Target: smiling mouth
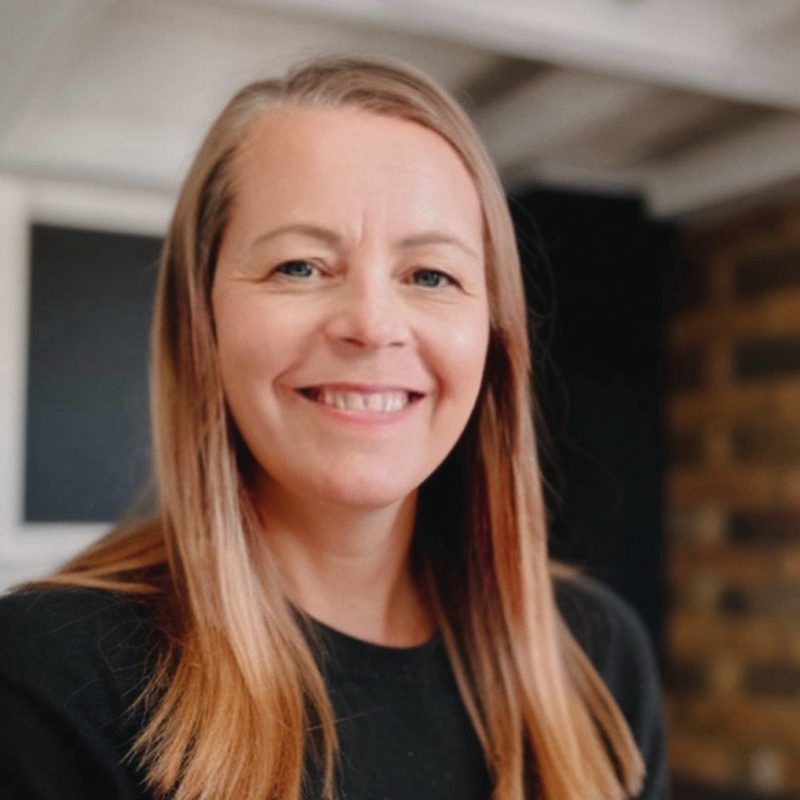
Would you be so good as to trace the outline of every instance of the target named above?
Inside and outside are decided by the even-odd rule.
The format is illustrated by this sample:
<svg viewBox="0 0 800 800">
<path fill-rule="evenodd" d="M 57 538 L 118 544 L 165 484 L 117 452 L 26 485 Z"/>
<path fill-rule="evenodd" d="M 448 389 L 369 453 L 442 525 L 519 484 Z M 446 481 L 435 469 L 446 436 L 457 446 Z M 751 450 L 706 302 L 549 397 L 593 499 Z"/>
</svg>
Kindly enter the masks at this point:
<svg viewBox="0 0 800 800">
<path fill-rule="evenodd" d="M 301 395 L 313 401 L 338 410 L 348 412 L 370 413 L 381 414 L 400 412 L 409 405 L 421 399 L 424 395 L 418 392 L 403 390 L 389 390 L 368 392 L 348 390 L 342 390 L 323 387 L 305 387 L 298 390 Z"/>
</svg>

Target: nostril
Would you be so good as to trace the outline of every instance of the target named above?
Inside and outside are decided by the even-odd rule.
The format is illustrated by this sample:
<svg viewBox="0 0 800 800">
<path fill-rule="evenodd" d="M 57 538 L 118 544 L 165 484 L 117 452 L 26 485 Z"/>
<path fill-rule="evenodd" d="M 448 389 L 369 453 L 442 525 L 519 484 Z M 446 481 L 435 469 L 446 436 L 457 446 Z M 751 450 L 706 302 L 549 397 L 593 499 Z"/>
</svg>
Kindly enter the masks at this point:
<svg viewBox="0 0 800 800">
<path fill-rule="evenodd" d="M 371 331 L 367 332 L 366 331 L 356 335 L 340 335 L 336 337 L 340 342 L 360 348 L 403 347 L 406 343 L 404 337 L 396 334 L 387 335 L 380 332 Z"/>
</svg>

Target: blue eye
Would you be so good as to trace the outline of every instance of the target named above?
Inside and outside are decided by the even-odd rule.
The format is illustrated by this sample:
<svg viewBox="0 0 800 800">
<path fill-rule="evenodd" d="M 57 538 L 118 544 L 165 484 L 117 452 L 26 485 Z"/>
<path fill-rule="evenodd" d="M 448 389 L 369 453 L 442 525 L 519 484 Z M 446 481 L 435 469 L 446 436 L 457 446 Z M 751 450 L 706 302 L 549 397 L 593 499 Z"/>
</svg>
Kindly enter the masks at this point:
<svg viewBox="0 0 800 800">
<path fill-rule="evenodd" d="M 455 283 L 453 279 L 445 273 L 434 269 L 419 269 L 413 273 L 413 280 L 416 285 L 428 288 L 440 288 L 446 285 L 451 285 Z"/>
<path fill-rule="evenodd" d="M 275 268 L 275 272 L 291 277 L 302 278 L 311 277 L 317 269 L 313 264 L 301 259 L 296 259 L 282 263 Z"/>
</svg>

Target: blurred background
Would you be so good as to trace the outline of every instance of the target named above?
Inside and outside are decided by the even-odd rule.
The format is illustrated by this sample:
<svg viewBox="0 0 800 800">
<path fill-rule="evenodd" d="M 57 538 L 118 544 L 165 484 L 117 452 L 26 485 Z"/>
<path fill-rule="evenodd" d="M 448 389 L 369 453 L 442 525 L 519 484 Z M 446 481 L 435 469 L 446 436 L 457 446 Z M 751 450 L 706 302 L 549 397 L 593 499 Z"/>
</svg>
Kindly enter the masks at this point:
<svg viewBox="0 0 800 800">
<path fill-rule="evenodd" d="M 800 797 L 800 0 L 294 0 L 4 0 L 0 13 L 0 589 L 48 570 L 135 508 L 148 506 L 147 334 L 159 247 L 182 176 L 210 120 L 239 86 L 317 54 L 395 55 L 424 69 L 458 97 L 476 121 L 507 187 L 524 262 L 534 341 L 534 384 L 539 399 L 554 551 L 615 587 L 637 608 L 653 637 L 665 677 L 676 800 Z"/>
</svg>

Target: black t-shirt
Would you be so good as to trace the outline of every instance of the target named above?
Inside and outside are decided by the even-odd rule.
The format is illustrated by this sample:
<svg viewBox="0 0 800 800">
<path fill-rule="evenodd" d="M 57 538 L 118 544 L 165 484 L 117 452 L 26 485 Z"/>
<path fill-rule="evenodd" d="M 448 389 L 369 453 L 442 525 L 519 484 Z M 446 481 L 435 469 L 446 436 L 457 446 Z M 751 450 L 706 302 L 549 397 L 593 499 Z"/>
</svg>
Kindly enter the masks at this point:
<svg viewBox="0 0 800 800">
<path fill-rule="evenodd" d="M 142 711 L 129 709 L 145 682 L 154 657 L 156 639 L 145 601 L 103 591 L 71 588 L 38 590 L 0 598 L 0 796 L 5 800 L 151 800 L 141 774 L 125 755 L 144 721 Z M 415 648 L 389 648 L 367 643 L 315 622 L 316 641 L 336 719 L 342 754 L 338 785 L 340 800 L 488 800 L 491 790 L 483 755 L 462 703 L 439 636 Z M 557 583 L 557 600 L 565 620 L 619 703 L 647 764 L 648 776 L 639 800 L 666 800 L 668 793 L 661 692 L 649 642 L 638 619 L 622 601 L 602 586 L 583 579 Z"/>
</svg>

